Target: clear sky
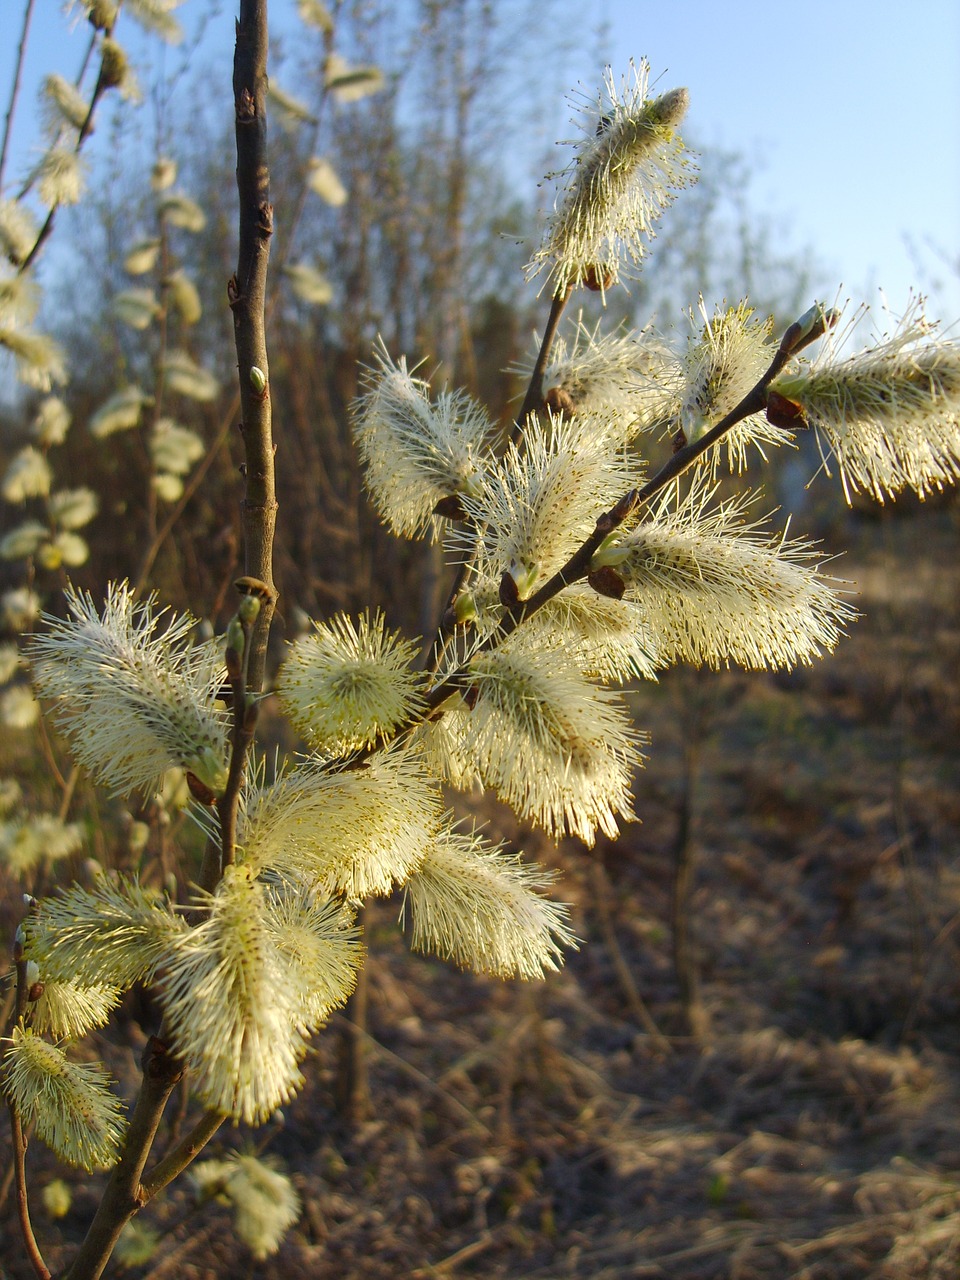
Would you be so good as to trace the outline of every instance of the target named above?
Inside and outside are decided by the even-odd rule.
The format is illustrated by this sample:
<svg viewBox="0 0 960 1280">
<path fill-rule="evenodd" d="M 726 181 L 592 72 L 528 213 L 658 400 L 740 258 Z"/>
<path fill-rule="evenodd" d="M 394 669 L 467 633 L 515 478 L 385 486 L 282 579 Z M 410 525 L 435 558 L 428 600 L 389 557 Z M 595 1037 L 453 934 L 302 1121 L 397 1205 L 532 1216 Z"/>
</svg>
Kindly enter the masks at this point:
<svg viewBox="0 0 960 1280">
<path fill-rule="evenodd" d="M 960 0 L 911 0 L 860 0 L 742 0 L 580 0 L 573 7 L 583 28 L 570 33 L 566 72 L 570 84 L 597 85 L 603 57 L 623 72 L 630 58 L 646 57 L 660 88 L 687 85 L 692 98 L 686 131 L 702 149 L 716 144 L 758 160 L 750 201 L 787 228 L 787 250 L 811 246 L 845 292 L 856 299 L 873 296 L 881 286 L 895 311 L 904 307 L 911 283 L 932 294 L 930 311 L 949 323 L 960 316 Z M 33 46 L 23 110 L 32 110 L 39 77 L 49 58 L 70 77 L 78 68 L 82 31 L 69 40 L 57 0 L 40 0 L 35 9 Z M 18 0 L 0 0 L 0 110 L 5 111 L 21 10 Z M 271 17 L 289 28 L 295 0 L 271 0 Z M 229 39 L 233 6 L 226 0 L 214 25 Z M 569 107 L 558 104 L 557 136 L 569 137 Z M 185 0 L 183 19 L 196 12 L 195 0 Z M 937 277 L 944 287 L 938 295 L 931 287 Z M 953 259 L 953 273 L 937 254 Z"/>
<path fill-rule="evenodd" d="M 836 0 L 655 0 L 601 0 L 585 6 L 596 24 L 606 24 L 608 56 L 615 66 L 645 55 L 664 89 L 685 84 L 692 95 L 686 130 L 703 147 L 717 143 L 762 160 L 752 188 L 757 204 L 788 221 L 796 245 L 812 245 L 845 290 L 857 298 L 881 286 L 895 310 L 903 307 L 911 284 L 930 290 L 924 272 L 950 282 L 951 275 L 929 243 L 953 258 L 952 284 L 930 306 L 945 321 L 960 320 L 960 1 L 952 0 Z M 597 67 L 584 57 L 584 78 L 596 79 Z"/>
</svg>

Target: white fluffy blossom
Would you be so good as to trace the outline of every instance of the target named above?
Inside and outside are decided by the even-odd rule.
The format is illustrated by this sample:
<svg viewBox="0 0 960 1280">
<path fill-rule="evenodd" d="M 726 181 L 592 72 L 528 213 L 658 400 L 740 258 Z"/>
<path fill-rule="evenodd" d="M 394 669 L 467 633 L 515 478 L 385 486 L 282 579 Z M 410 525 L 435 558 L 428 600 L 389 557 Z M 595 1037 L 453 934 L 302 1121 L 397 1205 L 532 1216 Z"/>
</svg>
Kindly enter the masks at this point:
<svg viewBox="0 0 960 1280">
<path fill-rule="evenodd" d="M 580 318 L 573 335 L 555 339 L 543 377 L 543 394 L 547 406 L 557 414 L 606 416 L 611 431 L 624 440 L 633 439 L 638 433 L 660 427 L 675 414 L 680 386 L 680 368 L 677 359 L 652 332 L 600 334 L 599 324 L 590 330 Z M 532 372 L 532 364 L 521 366 L 521 371 Z"/>
<path fill-rule="evenodd" d="M 187 769 L 216 794 L 225 786 L 228 750 L 225 717 L 216 704 L 223 673 L 222 658 L 214 644 L 193 645 L 189 640 L 196 623 L 189 615 L 177 616 L 155 608 L 155 600 L 137 604 L 126 585 L 111 587 L 101 617 L 90 596 L 68 591 L 69 620 L 50 618 L 50 629 L 34 639 L 35 681 L 41 695 L 54 700 L 57 720 L 71 740 L 79 763 L 118 794 L 136 788 L 148 793 L 157 788 L 165 771 L 175 764 Z"/>
<path fill-rule="evenodd" d="M 362 767 L 344 770 L 311 759 L 256 790 L 249 798 L 239 837 L 244 863 L 257 871 L 274 870 L 284 875 L 303 878 L 331 895 L 339 894 L 353 900 L 386 894 L 403 881 L 418 864 L 439 825 L 441 812 L 438 787 L 426 777 L 421 761 L 411 752 L 390 751 L 373 755 Z"/>
<path fill-rule="evenodd" d="M 160 472 L 176 476 L 187 474 L 194 463 L 202 457 L 205 451 L 205 445 L 201 437 L 194 431 L 180 425 L 170 418 L 164 416 L 156 423 L 151 435 L 149 445 L 153 465 Z"/>
<path fill-rule="evenodd" d="M 908 487 L 922 497 L 960 479 L 960 342 L 937 337 L 923 315 L 919 298 L 908 309 L 892 333 L 875 346 L 841 360 L 839 350 L 862 316 L 858 315 L 844 334 L 827 340 L 814 364 L 783 373 L 769 388 L 787 403 L 776 406 L 780 412 L 796 413 L 798 424 L 813 427 L 824 446 L 825 460 L 835 456 L 847 498 L 856 491 L 867 492 L 880 502 Z"/>
<path fill-rule="evenodd" d="M 72 147 L 52 147 L 45 153 L 36 170 L 37 191 L 44 204 L 51 208 L 63 205 L 73 205 L 79 202 L 86 184 L 86 172 L 84 160 Z"/>
<path fill-rule="evenodd" d="M 202 403 L 213 401 L 219 393 L 219 382 L 213 373 L 196 363 L 187 352 L 181 350 L 168 353 L 163 363 L 163 371 L 166 388 L 188 398 Z"/>
<path fill-rule="evenodd" d="M 107 1167 L 116 1161 L 122 1136 L 121 1101 L 109 1091 L 107 1073 L 97 1064 L 76 1063 L 67 1058 L 63 1050 L 47 1042 L 30 1030 L 16 1026 L 3 1061 L 3 1090 L 13 1101 L 23 1122 L 35 1124 L 37 1136 L 54 1150 L 63 1161 L 90 1170 Z"/>
<path fill-rule="evenodd" d="M 43 497 L 49 493 L 52 476 L 51 468 L 44 455 L 32 446 L 26 446 L 15 454 L 8 466 L 0 486 L 0 492 L 5 500 L 12 503 L 18 503 L 34 497 Z"/>
<path fill-rule="evenodd" d="M 247 868 L 230 867 L 213 895 L 203 899 L 207 914 L 198 925 L 179 936 L 166 963 L 162 997 L 168 1026 L 177 1050 L 194 1077 L 194 1087 L 207 1106 L 250 1123 L 262 1123 L 297 1091 L 303 1080 L 298 1066 L 307 1048 L 302 1021 L 303 983 L 276 944 L 274 933 L 265 923 L 267 887 L 253 880 Z"/>
<path fill-rule="evenodd" d="M 476 491 L 480 471 L 489 458 L 493 428 L 484 410 L 461 392 L 444 392 L 431 401 L 429 384 L 409 373 L 403 356 L 396 365 L 382 345 L 375 352 L 377 367 L 368 372 L 365 393 L 357 403 L 354 419 L 354 434 L 371 496 L 382 517 L 398 535 L 416 537 L 429 529 L 435 508 L 443 499 Z"/>
<path fill-rule="evenodd" d="M 71 421 L 70 412 L 62 400 L 55 396 L 48 396 L 41 401 L 31 426 L 31 433 L 38 443 L 48 447 L 62 443 L 66 437 Z"/>
<path fill-rule="evenodd" d="M 631 788 L 634 769 L 639 762 L 638 735 L 618 694 L 587 682 L 574 665 L 555 652 L 538 655 L 509 648 L 477 654 L 470 661 L 469 715 L 459 719 L 461 738 L 453 750 L 475 766 L 480 777 L 520 814 L 556 836 L 569 832 L 592 845 L 598 829 L 614 838 L 618 832 L 617 817 L 633 818 Z"/>
<path fill-rule="evenodd" d="M 432 952 L 461 966 L 500 977 L 542 978 L 546 972 L 560 967 L 562 949 L 575 943 L 567 921 L 567 908 L 542 895 L 555 878 L 540 867 L 525 865 L 519 857 L 506 853 L 502 847 L 485 844 L 477 832 L 444 830 L 428 848 L 425 858 L 405 886 L 403 913 L 410 912 L 413 948 Z"/>
<path fill-rule="evenodd" d="M 679 414 L 679 425 L 687 442 L 696 441 L 730 412 L 756 384 L 771 362 L 774 350 L 770 343 L 772 321 L 759 321 L 751 307 L 743 301 L 733 307 L 719 306 L 710 316 L 701 297 L 697 314 L 691 311 L 690 320 L 696 331 L 689 341 L 682 367 L 684 379 Z M 753 444 L 764 458 L 763 444 L 781 445 L 792 440 L 790 433 L 774 425 L 757 413 L 735 424 L 711 450 L 710 469 L 715 471 L 722 450 L 726 450 L 730 472 L 742 473 L 746 467 L 747 447 Z"/>
<path fill-rule="evenodd" d="M 313 157 L 308 164 L 307 185 L 328 204 L 334 207 L 340 207 L 346 203 L 348 196 L 347 191 L 330 161 L 322 157 Z"/>
<path fill-rule="evenodd" d="M 203 1161 L 193 1166 L 188 1175 L 202 1198 L 214 1195 L 219 1199 L 229 1201 L 234 1207 L 234 1227 L 237 1235 L 247 1246 L 255 1258 L 262 1260 L 277 1252 L 283 1237 L 300 1215 L 300 1200 L 289 1178 L 277 1169 L 275 1161 L 243 1153 L 233 1153 L 228 1159 Z"/>
<path fill-rule="evenodd" d="M 602 291 L 618 282 L 622 274 L 632 274 L 642 261 L 657 218 L 674 197 L 675 190 L 687 184 L 689 162 L 676 129 L 687 109 L 688 95 L 685 89 L 674 90 L 655 98 L 648 98 L 649 64 L 641 60 L 618 85 L 608 67 L 597 100 L 584 99 L 577 104 L 583 134 L 570 165 L 559 175 L 569 181 L 547 226 L 543 241 L 528 267 L 530 278 L 546 270 L 550 289 L 555 296 L 582 282 Z"/>
<path fill-rule="evenodd" d="M 502 459 L 485 470 L 473 493 L 463 495 L 463 506 L 471 519 L 464 528 L 451 530 L 450 541 L 454 547 L 464 546 L 468 555 L 473 545 L 473 529 L 482 529 L 483 571 L 497 579 L 509 572 L 522 599 L 558 570 L 593 530 L 598 516 L 629 490 L 635 478 L 616 439 L 606 432 L 604 422 L 549 416 L 528 418 L 521 447 L 511 443 Z"/>
<path fill-rule="evenodd" d="M 50 495 L 47 506 L 51 520 L 62 529 L 74 531 L 84 527 L 96 516 L 99 508 L 99 499 L 96 492 L 84 486 L 73 489 L 59 490 Z"/>
<path fill-rule="evenodd" d="M 760 522 L 747 523 L 743 517 L 752 495 L 724 503 L 714 503 L 714 490 L 701 482 L 685 493 L 676 484 L 667 488 L 646 519 L 594 555 L 593 568 L 613 570 L 625 595 L 638 603 L 664 662 L 685 661 L 717 667 L 733 662 L 749 668 L 793 667 L 832 650 L 854 613 L 838 594 L 843 585 L 817 572 L 818 553 L 808 544 L 766 531 Z"/>
<path fill-rule="evenodd" d="M 418 704 L 418 681 L 412 667 L 418 651 L 416 643 L 403 641 L 398 632 L 386 630 L 384 616 L 365 613 L 356 622 L 341 613 L 326 623 L 313 623 L 313 632 L 293 642 L 278 677 L 277 689 L 282 706 L 294 726 L 314 749 L 334 755 L 373 745 L 381 734 L 386 734 L 411 716 Z"/>
<path fill-rule="evenodd" d="M 88 429 L 95 438 L 101 439 L 117 432 L 130 429 L 137 425 L 144 405 L 151 402 L 151 398 L 136 385 L 129 385 L 113 393 L 88 420 Z"/>
<path fill-rule="evenodd" d="M 31 588 L 22 587 L 9 590 L 0 597 L 0 622 L 7 631 L 21 632 L 28 630 L 40 615 L 41 602 L 38 595 Z"/>
</svg>

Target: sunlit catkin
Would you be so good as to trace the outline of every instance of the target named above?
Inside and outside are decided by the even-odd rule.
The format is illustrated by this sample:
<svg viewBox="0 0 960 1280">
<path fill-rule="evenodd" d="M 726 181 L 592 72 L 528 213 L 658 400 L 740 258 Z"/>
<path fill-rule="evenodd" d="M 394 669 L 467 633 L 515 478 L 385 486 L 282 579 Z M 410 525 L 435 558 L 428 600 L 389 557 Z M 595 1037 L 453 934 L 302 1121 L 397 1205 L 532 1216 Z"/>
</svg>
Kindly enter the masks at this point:
<svg viewBox="0 0 960 1280">
<path fill-rule="evenodd" d="M 90 1170 L 107 1167 L 116 1161 L 122 1131 L 120 1100 L 107 1089 L 108 1077 L 100 1065 L 72 1062 L 61 1049 L 47 1042 L 30 1030 L 16 1026 L 2 1064 L 2 1086 L 24 1122 L 34 1121 L 37 1135 L 65 1162 Z"/>
<path fill-rule="evenodd" d="M 567 169 L 557 176 L 569 181 L 548 224 L 542 243 L 527 268 L 529 278 L 546 271 L 551 292 L 557 296 L 580 282 L 604 292 L 618 282 L 622 274 L 632 276 L 642 261 L 657 218 L 691 176 L 690 162 L 676 129 L 686 112 L 689 98 L 686 89 L 673 90 L 653 99 L 647 96 L 649 65 L 643 60 L 618 85 L 608 67 L 598 100 L 577 103 L 583 136 L 575 145 L 575 155 Z"/>
</svg>

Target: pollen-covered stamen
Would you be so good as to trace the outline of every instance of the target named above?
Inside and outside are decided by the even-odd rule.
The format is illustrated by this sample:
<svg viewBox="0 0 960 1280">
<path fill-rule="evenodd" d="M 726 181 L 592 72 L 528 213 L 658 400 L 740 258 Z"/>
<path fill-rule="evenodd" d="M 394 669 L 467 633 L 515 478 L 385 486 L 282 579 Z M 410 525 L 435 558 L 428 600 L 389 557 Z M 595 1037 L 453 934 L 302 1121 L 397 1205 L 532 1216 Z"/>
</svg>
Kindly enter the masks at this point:
<svg viewBox="0 0 960 1280">
<path fill-rule="evenodd" d="M 913 303 L 892 334 L 874 347 L 839 361 L 837 351 L 862 317 L 857 315 L 845 334 L 829 344 L 813 364 L 785 372 L 773 381 L 768 396 L 768 415 L 781 416 L 796 411 L 821 439 L 826 464 L 835 456 L 847 497 L 860 490 L 880 501 L 909 487 L 922 497 L 960 479 L 960 343 L 939 338 L 924 317 L 920 299 Z"/>
<path fill-rule="evenodd" d="M 181 765 L 217 796 L 226 783 L 227 721 L 217 702 L 224 662 L 215 644 L 191 644 L 196 621 L 187 615 L 176 617 L 156 608 L 154 598 L 138 604 L 127 585 L 111 586 L 101 617 L 89 596 L 67 591 L 71 619 L 50 618 L 50 630 L 32 641 L 35 683 L 41 695 L 54 700 L 57 719 L 72 741 L 78 762 L 116 792 L 155 789 L 164 772 L 173 765 Z"/>
<path fill-rule="evenodd" d="M 443 392 L 431 399 L 429 383 L 410 374 L 403 356 L 395 364 L 383 346 L 374 351 L 377 364 L 366 377 L 366 390 L 354 407 L 354 434 L 369 489 L 376 507 L 395 533 L 408 537 L 419 536 L 434 526 L 437 505 L 457 495 L 476 492 L 479 474 L 491 455 L 494 431 L 486 412 L 463 392 Z"/>
<path fill-rule="evenodd" d="M 624 585 L 626 597 L 637 602 L 652 633 L 663 663 L 680 660 L 717 667 L 733 661 L 750 668 L 788 667 L 810 660 L 833 648 L 854 613 L 837 592 L 841 585 L 817 572 L 815 550 L 807 543 L 790 541 L 742 519 L 751 494 L 729 503 L 713 504 L 714 491 L 702 482 L 683 496 L 676 485 L 665 491 L 645 522 L 603 548 L 593 557 L 592 574 L 612 568 Z"/>
<path fill-rule="evenodd" d="M 598 511 L 605 510 L 637 480 L 615 434 L 608 431 L 604 418 L 557 418 L 549 416 L 532 416 L 527 420 L 522 449 L 511 443 L 501 461 L 487 469 L 479 495 L 463 499 L 474 526 L 482 529 L 478 574 L 503 583 L 511 603 L 513 590 L 503 577 L 508 574 L 520 600 L 528 598 L 535 587 L 555 573 L 594 530 Z M 470 555 L 475 543 L 468 530 L 450 529 L 447 543 L 455 553 Z"/>
<path fill-rule="evenodd" d="M 701 297 L 697 313 L 691 312 L 690 321 L 699 331 L 691 340 L 683 363 L 684 386 L 678 417 L 679 430 L 677 440 L 680 447 L 698 440 L 713 426 L 733 410 L 756 384 L 770 364 L 774 351 L 770 341 L 773 319 L 758 320 L 753 308 L 741 301 L 736 307 L 719 307 L 710 316 Z M 747 446 L 755 445 L 763 457 L 763 444 L 779 445 L 790 441 L 791 436 L 777 425 L 754 414 L 735 424 L 708 455 L 712 472 L 716 470 L 722 447 L 726 447 L 730 472 L 742 472 L 746 466 Z"/>
<path fill-rule="evenodd" d="M 406 884 L 402 915 L 410 909 L 413 948 L 422 951 L 432 951 L 463 966 L 502 977 L 540 978 L 559 967 L 563 947 L 574 945 L 565 907 L 546 898 L 540 891 L 550 886 L 553 876 L 538 867 L 526 865 L 502 848 L 486 844 L 477 833 L 450 829 L 440 832 L 417 871 Z"/>
<path fill-rule="evenodd" d="M 341 613 L 326 623 L 314 623 L 313 632 L 294 642 L 279 674 L 278 689 L 281 703 L 296 728 L 315 749 L 334 754 L 369 747 L 400 723 L 410 718 L 419 702 L 419 681 L 412 668 L 419 647 L 386 628 L 383 615 L 364 613 L 356 622 Z"/>
<path fill-rule="evenodd" d="M 547 228 L 544 240 L 527 269 L 530 278 L 547 269 L 551 289 L 555 297 L 579 282 L 602 293 L 619 281 L 621 271 L 639 266 L 656 220 L 677 189 L 687 183 L 689 162 L 676 129 L 688 107 L 688 91 L 677 89 L 655 98 L 647 98 L 648 65 L 644 60 L 618 86 L 608 68 L 598 100 L 581 108 L 583 135 L 572 163 L 562 175 L 570 182 Z"/>
<path fill-rule="evenodd" d="M 571 336 L 556 338 L 543 377 L 544 402 L 555 415 L 605 417 L 610 433 L 627 442 L 676 415 L 679 386 L 679 362 L 652 331 L 601 334 L 599 324 L 591 329 L 580 320 Z M 529 374 L 533 366 L 528 361 L 517 364 L 518 372 Z"/>
<path fill-rule="evenodd" d="M 457 750 L 476 772 L 522 815 L 557 835 L 567 830 L 591 844 L 598 828 L 613 836 L 617 831 L 617 816 L 632 818 L 630 789 L 633 769 L 638 761 L 637 736 L 615 694 L 590 684 L 570 662 L 555 652 L 534 654 L 509 647 L 478 654 L 470 662 L 470 676 L 477 694 Z"/>
<path fill-rule="evenodd" d="M 77 1063 L 68 1059 L 62 1049 L 47 1042 L 30 1030 L 16 1026 L 3 1059 L 3 1089 L 15 1106 L 23 1123 L 35 1122 L 37 1136 L 54 1150 L 63 1161 L 90 1170 L 108 1167 L 116 1160 L 123 1129 L 120 1100 L 109 1091 L 107 1073 L 97 1064 Z"/>
</svg>

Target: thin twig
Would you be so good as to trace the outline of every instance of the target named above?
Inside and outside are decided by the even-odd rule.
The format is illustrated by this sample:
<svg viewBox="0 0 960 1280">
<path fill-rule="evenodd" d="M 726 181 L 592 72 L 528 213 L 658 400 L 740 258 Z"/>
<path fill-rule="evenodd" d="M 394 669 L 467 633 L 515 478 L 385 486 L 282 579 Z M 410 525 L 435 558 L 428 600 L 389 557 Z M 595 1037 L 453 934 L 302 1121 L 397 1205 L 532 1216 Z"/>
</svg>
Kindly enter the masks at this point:
<svg viewBox="0 0 960 1280">
<path fill-rule="evenodd" d="M 219 860 L 215 863 L 205 855 L 200 886 L 212 892 L 226 867 L 235 862 L 236 831 L 241 792 L 246 772 L 247 756 L 253 742 L 260 703 L 247 697 L 247 674 L 249 667 L 252 628 L 248 620 L 239 619 L 243 638 L 243 655 L 239 654 L 228 640 L 226 652 L 228 674 L 230 682 L 233 719 L 231 738 L 231 754 L 227 784 L 217 804 L 219 827 Z"/>
<path fill-rule="evenodd" d="M 93 130 L 93 122 L 97 106 L 101 98 L 110 86 L 105 77 L 105 64 L 102 56 L 100 69 L 85 119 L 79 131 L 74 149 L 75 153 L 79 154 L 87 138 Z M 27 271 L 39 253 L 52 231 L 58 206 L 54 204 L 50 209 L 44 222 L 30 251 L 18 267 L 18 273 L 22 274 Z M 112 33 L 112 25 L 104 28 L 103 35 L 108 38 Z"/>
<path fill-rule="evenodd" d="M 246 691 L 262 688 L 268 632 L 276 594 L 272 581 L 272 551 L 276 514 L 269 384 L 257 386 L 254 367 L 268 378 L 263 308 L 272 221 L 266 153 L 266 118 L 267 0 L 241 0 L 234 66 L 238 190 L 240 199 L 240 240 L 238 268 L 230 287 L 240 378 L 241 427 L 246 451 L 246 488 L 243 510 L 246 573 L 263 584 L 267 595 L 252 631 L 246 627 L 242 670 L 233 674 L 235 713 L 228 801 L 219 814 L 221 825 L 219 869 L 228 845 L 232 852 L 232 827 L 254 716 L 248 714 Z M 153 1037 L 145 1054 L 143 1079 L 122 1152 L 90 1228 L 68 1274 L 68 1280 L 98 1280 L 126 1222 L 164 1185 L 186 1167 L 222 1122 L 221 1116 L 207 1113 L 191 1133 L 160 1161 L 144 1184 L 140 1180 L 168 1098 L 182 1075 L 182 1064 L 163 1043 Z"/>
<path fill-rule="evenodd" d="M 543 376 L 562 316 L 571 293 L 569 287 L 552 299 L 551 308 L 538 353 L 521 407 L 516 416 L 511 429 L 511 441 L 516 445 L 521 439 L 527 418 L 543 404 Z M 425 667 L 426 674 L 435 674 L 439 667 L 453 626 L 448 620 L 451 608 L 459 595 L 468 586 L 474 569 L 477 551 L 484 531 L 480 528 L 477 532 L 472 552 L 464 557 L 458 568 L 441 614 L 430 658 Z"/>
<path fill-rule="evenodd" d="M 141 1204 L 148 1203 L 189 1165 L 224 1124 L 227 1116 L 208 1110 L 194 1126 L 154 1167 L 140 1184 L 139 1197 Z"/>
<path fill-rule="evenodd" d="M 13 1139 L 13 1162 L 16 1191 L 18 1220 L 28 1258 L 39 1280 L 51 1280 L 51 1274 L 44 1261 L 34 1236 L 30 1219 L 25 1172 L 26 1143 L 19 1114 L 11 1100 L 8 1105 L 10 1114 Z"/>
<path fill-rule="evenodd" d="M 272 598 L 264 602 L 254 630 L 248 668 L 248 687 L 253 693 L 262 689 L 268 636 L 276 598 L 272 574 L 273 544 L 277 509 L 268 360 L 265 331 L 266 280 L 273 225 L 266 143 L 267 31 L 267 0 L 241 0 L 234 67 L 239 219 L 239 248 L 237 272 L 229 285 L 239 371 L 241 430 L 245 448 L 246 493 L 242 506 L 246 574 L 266 584 Z"/>
<path fill-rule="evenodd" d="M 514 422 L 511 438 L 516 442 L 522 434 L 526 419 L 543 405 L 543 377 L 561 319 L 572 291 L 572 285 L 552 298 L 551 308 L 538 353 L 523 402 Z"/>
<path fill-rule="evenodd" d="M 28 1258 L 39 1280 L 50 1280 L 51 1274 L 45 1263 L 34 1235 L 30 1218 L 25 1166 L 26 1144 L 21 1118 L 13 1098 L 9 1097 L 8 1102 L 11 1124 L 13 1152 L 13 1163 L 16 1192 L 18 1220 Z M 22 945 L 18 936 L 14 952 L 16 967 L 16 993 L 12 1021 L 15 1026 L 24 1016 L 27 1000 L 27 963 L 22 954 Z"/>
<path fill-rule="evenodd" d="M 183 1068 L 179 1060 L 165 1044 L 155 1037 L 151 1037 L 144 1052 L 142 1084 L 133 1109 L 119 1162 L 115 1165 L 93 1220 L 67 1275 L 67 1280 L 98 1280 L 126 1224 L 143 1205 L 141 1175 L 159 1126 L 166 1102 L 182 1076 Z"/>
<path fill-rule="evenodd" d="M 35 0 L 26 0 L 20 40 L 18 46 L 13 80 L 9 102 L 5 120 L 2 142 L 0 146 L 0 191 L 2 191 L 4 173 L 12 130 L 12 125 L 20 89 L 26 46 Z"/>
</svg>

